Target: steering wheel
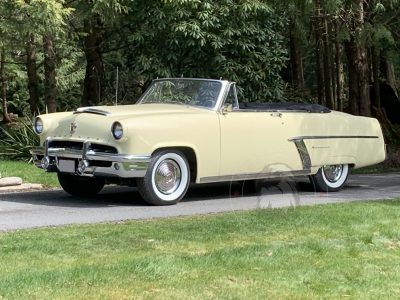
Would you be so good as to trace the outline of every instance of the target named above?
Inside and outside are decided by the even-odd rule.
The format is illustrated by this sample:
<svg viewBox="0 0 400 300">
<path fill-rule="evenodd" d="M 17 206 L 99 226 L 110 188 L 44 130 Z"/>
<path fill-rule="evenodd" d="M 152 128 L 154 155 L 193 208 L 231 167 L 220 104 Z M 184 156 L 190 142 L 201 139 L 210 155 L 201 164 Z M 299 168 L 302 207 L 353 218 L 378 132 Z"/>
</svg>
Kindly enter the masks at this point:
<svg viewBox="0 0 400 300">
<path fill-rule="evenodd" d="M 203 104 L 204 107 L 214 107 L 216 102 L 217 101 L 211 100 L 206 100 Z"/>
</svg>

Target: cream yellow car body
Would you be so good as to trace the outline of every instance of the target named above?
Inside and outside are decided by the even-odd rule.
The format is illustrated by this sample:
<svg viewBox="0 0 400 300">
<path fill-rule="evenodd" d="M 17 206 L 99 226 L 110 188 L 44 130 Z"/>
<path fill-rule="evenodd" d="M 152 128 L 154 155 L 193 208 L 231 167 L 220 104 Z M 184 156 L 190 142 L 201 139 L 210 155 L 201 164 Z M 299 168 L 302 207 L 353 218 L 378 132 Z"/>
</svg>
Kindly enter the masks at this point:
<svg viewBox="0 0 400 300">
<path fill-rule="evenodd" d="M 190 160 L 191 181 L 198 183 L 255 179 L 293 175 L 314 175 L 325 165 L 347 165 L 358 168 L 379 163 L 385 159 L 385 145 L 380 125 L 376 119 L 356 116 L 334 111 L 327 113 L 311 113 L 306 111 L 239 109 L 236 98 L 232 103 L 226 103 L 226 99 L 235 87 L 234 83 L 222 81 L 212 81 L 222 86 L 215 99 L 215 105 L 211 108 L 179 103 L 142 103 L 130 105 L 81 108 L 74 112 L 64 112 L 37 116 L 44 123 L 40 135 L 41 146 L 34 148 L 31 152 L 38 167 L 48 168 L 48 164 L 43 165 L 42 158 L 48 156 L 54 167 L 50 171 L 61 172 L 59 162 L 62 158 L 88 161 L 87 170 L 73 175 L 79 176 L 113 178 L 136 178 L 145 176 L 154 154 L 164 149 L 173 149 L 193 154 Z M 90 149 L 71 150 L 64 147 L 56 148 L 49 146 L 58 142 L 86 143 Z M 117 153 L 109 154 L 92 152 L 92 145 L 100 144 L 115 148 Z M 123 127 L 123 136 L 119 139 L 114 138 L 110 130 L 116 121 Z M 101 155 L 106 156 L 110 167 L 98 166 L 90 167 L 90 163 L 97 159 L 101 160 Z M 122 167 L 126 170 L 122 174 L 117 170 L 108 173 L 106 168 L 116 169 Z M 138 169 L 137 158 L 144 163 Z M 118 155 L 118 160 L 113 161 L 112 155 Z"/>
</svg>

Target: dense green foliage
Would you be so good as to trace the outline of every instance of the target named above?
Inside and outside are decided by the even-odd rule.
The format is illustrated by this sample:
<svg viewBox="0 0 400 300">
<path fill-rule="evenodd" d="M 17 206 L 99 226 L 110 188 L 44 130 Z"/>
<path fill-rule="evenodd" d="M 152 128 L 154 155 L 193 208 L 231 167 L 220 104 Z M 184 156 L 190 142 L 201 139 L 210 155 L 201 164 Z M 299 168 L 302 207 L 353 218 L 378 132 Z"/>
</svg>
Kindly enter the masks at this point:
<svg viewBox="0 0 400 300">
<path fill-rule="evenodd" d="M 222 78 L 235 81 L 242 87 L 241 91 L 244 97 L 251 101 L 263 101 L 281 98 L 282 86 L 279 72 L 285 63 L 287 54 L 283 44 L 283 37 L 280 33 L 286 24 L 286 19 L 278 14 L 271 7 L 264 3 L 252 1 L 235 1 L 229 0 L 223 1 L 209 0 L 205 1 L 146 1 L 145 6 L 132 5 L 131 14 L 133 24 L 137 24 L 138 30 L 134 31 L 130 38 L 135 45 L 127 54 L 130 67 L 143 75 L 145 80 L 150 80 L 156 77 L 201 77 Z"/>
<path fill-rule="evenodd" d="M 0 9 L 0 48 L 5 54 L 5 74 L 1 80 L 5 87 L 9 112 L 21 114 L 70 110 L 82 105 L 90 105 L 135 102 L 152 79 L 159 77 L 199 77 L 222 78 L 238 82 L 240 98 L 249 101 L 281 101 L 285 99 L 299 101 L 318 101 L 329 106 L 339 109 L 367 95 L 352 91 L 360 82 L 372 86 L 372 82 L 395 82 L 400 72 L 400 33 L 396 22 L 399 14 L 399 0 L 364 0 L 364 10 L 360 11 L 359 0 L 346 1 L 342 0 L 315 1 L 235 0 L 168 0 L 158 1 L 98 0 L 94 1 L 36 0 L 3 0 Z M 388 64 L 393 70 L 391 78 L 382 70 L 378 79 L 353 77 L 351 76 L 364 70 L 350 68 L 364 64 L 372 74 L 373 54 L 379 55 L 382 66 Z M 319 76 L 317 48 L 322 51 L 325 73 Z M 350 107 L 357 114 L 368 114 L 369 102 L 363 107 Z M 336 91 L 337 80 L 341 75 L 345 84 Z M 53 100 L 57 105 L 50 106 Z M 341 74 L 340 67 L 345 67 Z"/>
<path fill-rule="evenodd" d="M 28 161 L 32 158 L 29 152 L 30 148 L 39 144 L 39 137 L 34 131 L 29 120 L 19 121 L 17 127 L 0 127 L 0 159 L 16 161 L 17 160 Z"/>
<path fill-rule="evenodd" d="M 152 78 L 176 76 L 222 78 L 239 82 L 243 96 L 253 101 L 263 101 L 281 98 L 283 84 L 279 74 L 287 59 L 287 52 L 284 46 L 283 30 L 288 20 L 264 2 L 252 1 L 170 1 L 149 1 L 143 2 L 121 1 L 74 1 L 69 4 L 62 0 L 23 1 L 7 0 L 0 10 L 0 35 L 9 38 L 0 46 L 6 49 L 7 96 L 10 111 L 24 114 L 28 110 L 29 92 L 21 87 L 26 86 L 31 76 L 24 65 L 26 61 L 26 43 L 32 34 L 37 76 L 37 90 L 40 102 L 33 113 L 44 112 L 46 108 L 43 99 L 46 93 L 43 58 L 47 55 L 42 43 L 42 36 L 51 35 L 54 42 L 56 55 L 57 103 L 59 111 L 72 109 L 85 103 L 81 96 L 88 98 L 88 105 L 114 103 L 117 69 L 118 67 L 118 103 L 134 103 Z M 87 97 L 86 93 L 97 93 L 94 97 Z M 18 70 L 18 76 L 13 76 L 13 68 Z M 16 39 L 9 39 L 14 34 Z"/>
</svg>

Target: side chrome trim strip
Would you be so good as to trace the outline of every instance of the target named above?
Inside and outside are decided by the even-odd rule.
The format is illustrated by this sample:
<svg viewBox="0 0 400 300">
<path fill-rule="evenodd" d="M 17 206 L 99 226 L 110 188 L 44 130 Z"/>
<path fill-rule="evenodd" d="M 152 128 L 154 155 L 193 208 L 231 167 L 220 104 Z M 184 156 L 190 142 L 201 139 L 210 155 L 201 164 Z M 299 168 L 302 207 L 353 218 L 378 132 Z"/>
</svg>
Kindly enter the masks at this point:
<svg viewBox="0 0 400 300">
<path fill-rule="evenodd" d="M 202 183 L 221 182 L 245 180 L 260 179 L 273 178 L 277 178 L 287 176 L 293 176 L 308 175 L 312 172 L 309 168 L 308 170 L 283 171 L 276 172 L 260 173 L 243 174 L 227 175 L 204 177 L 200 178 L 200 182 Z"/>
<path fill-rule="evenodd" d="M 302 139 L 289 139 L 290 141 L 294 141 L 300 157 L 302 164 L 303 170 L 286 171 L 282 171 L 263 173 L 238 174 L 230 175 L 226 175 L 206 177 L 200 178 L 200 183 L 220 182 L 229 181 L 248 180 L 257 179 L 278 178 L 288 176 L 302 176 L 311 174 L 311 159 L 307 147 Z"/>
<path fill-rule="evenodd" d="M 300 136 L 296 137 L 293 137 L 288 139 L 288 141 L 293 141 L 295 144 L 300 156 L 302 162 L 303 168 L 304 169 L 310 169 L 312 165 L 310 156 L 307 148 L 304 142 L 304 140 L 309 139 L 339 139 L 337 138 L 344 139 L 352 139 L 356 138 L 367 139 L 373 139 L 380 138 L 377 136 Z"/>
<path fill-rule="evenodd" d="M 347 139 L 360 138 L 367 139 L 371 139 L 380 138 L 377 136 L 297 136 L 299 137 L 294 137 L 287 139 L 290 141 L 294 141 L 308 139 L 338 139 L 336 138 Z"/>
<path fill-rule="evenodd" d="M 303 140 L 294 140 L 294 142 L 299 153 L 302 164 L 304 170 L 307 170 L 311 169 L 311 158 L 310 158 L 308 150 Z"/>
<path fill-rule="evenodd" d="M 303 110 L 285 110 L 271 109 L 265 110 L 253 109 L 249 109 L 245 108 L 247 109 L 237 109 L 232 111 L 235 112 L 240 112 L 238 113 L 247 112 L 252 112 L 269 113 L 275 113 L 273 112 L 280 113 L 315 113 Z M 319 111 L 318 113 L 320 113 Z"/>
</svg>

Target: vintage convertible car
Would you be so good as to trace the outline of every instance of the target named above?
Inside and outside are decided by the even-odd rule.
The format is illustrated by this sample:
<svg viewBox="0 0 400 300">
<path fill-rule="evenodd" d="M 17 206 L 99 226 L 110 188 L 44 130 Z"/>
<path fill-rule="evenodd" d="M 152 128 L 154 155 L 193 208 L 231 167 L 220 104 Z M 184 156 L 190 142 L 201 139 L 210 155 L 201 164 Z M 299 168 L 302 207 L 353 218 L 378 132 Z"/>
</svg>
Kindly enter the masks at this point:
<svg viewBox="0 0 400 300">
<path fill-rule="evenodd" d="M 33 120 L 34 131 L 40 136 L 41 146 L 32 148 L 31 153 L 36 166 L 50 172 L 57 172 L 60 184 L 67 193 L 77 196 L 97 194 L 106 184 L 136 185 L 142 197 L 149 203 L 156 205 L 166 205 L 175 204 L 183 198 L 190 183 L 203 183 L 233 181 L 258 182 L 265 178 L 308 175 L 318 191 L 339 191 L 346 182 L 350 168 L 358 168 L 379 163 L 385 159 L 385 145 L 380 125 L 376 119 L 356 116 L 330 110 L 320 105 L 289 103 L 238 103 L 235 83 L 222 80 L 173 78 L 155 80 L 135 105 L 83 107 L 74 111 L 40 115 Z"/>
</svg>

